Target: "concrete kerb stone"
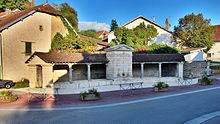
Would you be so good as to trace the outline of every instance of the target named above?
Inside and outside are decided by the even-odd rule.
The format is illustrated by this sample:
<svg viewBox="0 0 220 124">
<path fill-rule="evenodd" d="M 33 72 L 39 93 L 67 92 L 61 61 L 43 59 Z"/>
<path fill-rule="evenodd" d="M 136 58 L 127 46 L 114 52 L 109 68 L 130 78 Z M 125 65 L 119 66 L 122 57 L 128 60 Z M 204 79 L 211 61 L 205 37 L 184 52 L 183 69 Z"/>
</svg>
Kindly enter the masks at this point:
<svg viewBox="0 0 220 124">
<path fill-rule="evenodd" d="M 199 90 L 187 92 L 174 94 L 170 95 L 168 95 L 156 97 L 143 99 L 131 101 L 118 103 L 109 104 L 99 105 L 92 106 L 76 107 L 68 107 L 52 108 L 36 108 L 20 109 L 0 109 L 0 111 L 55 111 L 72 110 L 89 109 L 93 109 L 102 108 L 118 106 L 123 105 L 132 104 L 137 103 L 150 101 L 155 100 L 167 98 L 180 96 L 190 94 L 202 92 L 213 90 L 220 89 L 220 87 L 213 87 L 215 88 L 211 88 Z M 188 124 L 194 124 L 192 123 L 185 123 Z M 215 115 L 215 114 L 216 113 L 212 114 Z M 208 116 L 207 118 L 209 119 Z"/>
</svg>

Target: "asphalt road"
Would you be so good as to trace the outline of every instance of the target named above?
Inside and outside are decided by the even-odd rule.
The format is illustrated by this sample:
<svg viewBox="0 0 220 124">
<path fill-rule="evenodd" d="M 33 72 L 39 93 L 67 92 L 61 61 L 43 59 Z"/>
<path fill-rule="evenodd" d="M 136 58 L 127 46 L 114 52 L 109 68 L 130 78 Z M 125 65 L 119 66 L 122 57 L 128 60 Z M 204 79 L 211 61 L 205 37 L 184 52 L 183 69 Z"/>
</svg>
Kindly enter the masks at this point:
<svg viewBox="0 0 220 124">
<path fill-rule="evenodd" d="M 76 110 L 56 111 L 50 111 L 30 112 L 0 111 L 0 124 L 183 124 L 188 121 L 192 119 L 196 118 L 202 115 L 218 111 L 220 111 L 220 89 L 196 93 L 173 97 L 156 100 L 137 103 L 133 104 L 121 105 L 113 107 L 100 108 L 92 109 Z M 213 119 L 212 121 L 218 120 L 220 119 Z"/>
</svg>

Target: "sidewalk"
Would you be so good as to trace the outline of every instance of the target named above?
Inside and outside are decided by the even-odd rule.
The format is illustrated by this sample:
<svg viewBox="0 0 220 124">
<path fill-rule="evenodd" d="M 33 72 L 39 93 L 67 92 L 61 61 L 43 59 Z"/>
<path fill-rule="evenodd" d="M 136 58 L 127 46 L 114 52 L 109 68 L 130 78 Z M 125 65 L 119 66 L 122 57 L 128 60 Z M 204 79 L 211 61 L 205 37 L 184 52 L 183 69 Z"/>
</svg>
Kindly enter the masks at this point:
<svg viewBox="0 0 220 124">
<path fill-rule="evenodd" d="M 26 93 L 19 93 L 17 92 L 19 96 L 19 98 L 16 102 L 10 103 L 0 103 L 0 109 L 12 109 L 10 108 L 17 109 L 39 108 L 52 108 L 73 107 L 81 107 L 90 106 L 101 105 L 117 103 L 125 102 L 142 99 L 151 98 L 161 96 L 169 95 L 178 93 L 182 93 L 192 91 L 198 90 L 220 86 L 220 81 L 216 80 L 214 80 L 212 85 L 206 86 L 202 86 L 198 84 L 196 84 L 189 86 L 177 86 L 169 87 L 169 90 L 165 92 L 155 92 L 154 93 L 153 88 L 146 88 L 140 89 L 135 91 L 134 94 L 121 95 L 122 92 L 125 92 L 123 91 L 117 91 L 101 92 L 101 99 L 96 101 L 81 101 L 78 94 L 73 94 L 59 95 L 55 96 L 57 100 L 56 101 L 52 100 L 44 101 L 34 101 L 28 102 L 28 97 L 30 96 Z"/>
</svg>

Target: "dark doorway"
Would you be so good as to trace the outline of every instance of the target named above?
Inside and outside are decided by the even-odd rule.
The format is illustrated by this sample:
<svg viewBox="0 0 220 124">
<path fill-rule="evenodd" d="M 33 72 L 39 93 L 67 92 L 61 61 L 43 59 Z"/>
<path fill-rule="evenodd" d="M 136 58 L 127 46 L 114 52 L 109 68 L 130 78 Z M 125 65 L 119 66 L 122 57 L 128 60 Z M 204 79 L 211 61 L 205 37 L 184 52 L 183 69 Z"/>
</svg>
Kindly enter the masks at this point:
<svg viewBox="0 0 220 124">
<path fill-rule="evenodd" d="M 37 66 L 37 85 L 35 86 L 40 87 L 44 86 L 43 85 L 43 81 L 42 72 L 42 66 L 38 65 Z"/>
</svg>

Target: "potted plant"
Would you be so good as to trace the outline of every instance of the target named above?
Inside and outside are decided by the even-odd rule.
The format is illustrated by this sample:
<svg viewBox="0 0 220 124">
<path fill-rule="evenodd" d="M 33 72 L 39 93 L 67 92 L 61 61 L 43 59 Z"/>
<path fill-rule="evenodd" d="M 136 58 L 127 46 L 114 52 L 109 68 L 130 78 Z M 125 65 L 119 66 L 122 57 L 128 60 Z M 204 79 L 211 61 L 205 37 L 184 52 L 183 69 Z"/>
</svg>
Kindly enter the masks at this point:
<svg viewBox="0 0 220 124">
<path fill-rule="evenodd" d="M 168 90 L 169 85 L 163 82 L 158 82 L 158 83 L 154 85 L 154 90 L 155 92 L 166 91 Z"/>
<path fill-rule="evenodd" d="M 206 85 L 211 85 L 213 80 L 208 78 L 207 76 L 204 76 L 201 81 L 201 85 L 205 86 Z"/>
<path fill-rule="evenodd" d="M 100 93 L 98 93 L 96 89 L 92 88 L 94 89 L 91 89 L 82 93 L 80 93 L 80 97 L 82 101 L 87 101 L 96 100 L 100 99 Z"/>
<path fill-rule="evenodd" d="M 10 91 L 1 91 L 0 94 L 0 102 L 13 102 L 17 100 L 18 98 L 18 96 L 14 94 Z"/>
</svg>

